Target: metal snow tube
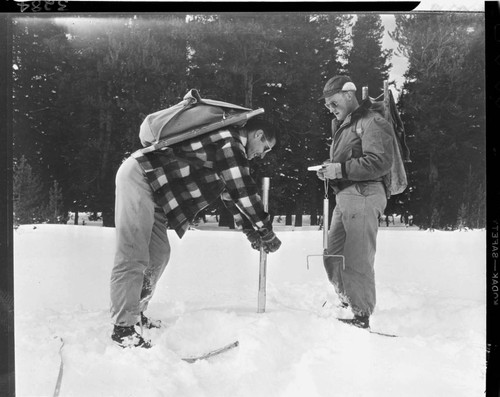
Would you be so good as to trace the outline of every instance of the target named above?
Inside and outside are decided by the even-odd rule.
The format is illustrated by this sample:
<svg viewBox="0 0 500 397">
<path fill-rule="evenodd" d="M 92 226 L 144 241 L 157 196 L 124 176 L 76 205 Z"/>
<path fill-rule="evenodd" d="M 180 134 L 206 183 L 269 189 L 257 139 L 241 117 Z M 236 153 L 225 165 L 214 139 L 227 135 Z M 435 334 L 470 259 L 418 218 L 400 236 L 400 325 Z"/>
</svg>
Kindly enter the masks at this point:
<svg viewBox="0 0 500 397">
<path fill-rule="evenodd" d="M 257 312 L 261 313 L 265 312 L 266 298 L 266 283 L 267 261 L 267 254 L 264 249 L 265 248 L 261 246 L 260 251 L 259 281 L 258 298 L 258 307 Z M 264 177 L 262 181 L 262 200 L 265 212 L 268 212 L 268 203 L 269 195 L 270 177 Z"/>
</svg>

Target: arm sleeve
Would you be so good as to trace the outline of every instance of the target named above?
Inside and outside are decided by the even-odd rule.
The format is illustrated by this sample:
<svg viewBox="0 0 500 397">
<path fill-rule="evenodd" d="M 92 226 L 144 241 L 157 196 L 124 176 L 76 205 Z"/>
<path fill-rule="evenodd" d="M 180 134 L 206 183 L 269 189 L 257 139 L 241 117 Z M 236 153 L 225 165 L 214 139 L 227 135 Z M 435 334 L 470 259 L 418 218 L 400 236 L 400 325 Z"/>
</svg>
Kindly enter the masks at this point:
<svg viewBox="0 0 500 397">
<path fill-rule="evenodd" d="M 215 166 L 220 177 L 223 181 L 225 185 L 225 191 L 222 198 L 224 203 L 228 209 L 233 215 L 238 226 L 243 226 L 243 220 L 246 216 L 249 222 L 258 228 L 262 228 L 269 223 L 270 218 L 268 213 L 264 211 L 264 207 L 255 182 L 250 174 L 250 169 L 244 146 L 238 141 L 232 139 L 227 141 L 217 150 Z M 238 218 L 238 214 L 243 217 L 241 221 Z"/>
<path fill-rule="evenodd" d="M 381 117 L 376 117 L 369 120 L 365 127 L 361 138 L 362 144 L 362 156 L 358 158 L 353 158 L 341 164 L 343 178 L 355 181 L 360 181 L 373 179 L 381 177 L 387 174 L 391 169 L 393 154 L 391 126 L 386 120 Z"/>
<path fill-rule="evenodd" d="M 240 211 L 232 200 L 230 196 L 226 190 L 221 195 L 222 202 L 228 211 L 233 215 L 234 219 L 237 229 L 242 230 L 253 230 L 254 228 L 252 224 L 248 218 Z"/>
</svg>

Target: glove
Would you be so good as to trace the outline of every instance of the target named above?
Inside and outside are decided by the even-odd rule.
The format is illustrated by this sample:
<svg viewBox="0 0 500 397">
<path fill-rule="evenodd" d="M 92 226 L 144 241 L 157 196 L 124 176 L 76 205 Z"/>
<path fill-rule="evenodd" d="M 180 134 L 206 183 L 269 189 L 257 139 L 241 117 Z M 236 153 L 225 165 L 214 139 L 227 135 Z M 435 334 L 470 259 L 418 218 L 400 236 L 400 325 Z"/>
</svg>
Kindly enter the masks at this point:
<svg viewBox="0 0 500 397">
<path fill-rule="evenodd" d="M 267 228 L 263 228 L 258 230 L 264 250 L 267 253 L 273 252 L 277 251 L 280 247 L 281 246 L 281 242 L 274 233 L 273 231 Z"/>
<path fill-rule="evenodd" d="M 252 229 L 244 229 L 243 232 L 245 234 L 247 238 L 250 241 L 252 249 L 259 250 L 259 252 L 262 245 L 261 237 L 260 235 L 256 230 Z"/>
<path fill-rule="evenodd" d="M 341 179 L 342 177 L 341 164 L 339 163 L 327 163 L 322 165 L 324 166 L 319 170 L 317 171 L 317 175 L 319 179 L 324 180 L 325 178 L 328 179 Z"/>
</svg>

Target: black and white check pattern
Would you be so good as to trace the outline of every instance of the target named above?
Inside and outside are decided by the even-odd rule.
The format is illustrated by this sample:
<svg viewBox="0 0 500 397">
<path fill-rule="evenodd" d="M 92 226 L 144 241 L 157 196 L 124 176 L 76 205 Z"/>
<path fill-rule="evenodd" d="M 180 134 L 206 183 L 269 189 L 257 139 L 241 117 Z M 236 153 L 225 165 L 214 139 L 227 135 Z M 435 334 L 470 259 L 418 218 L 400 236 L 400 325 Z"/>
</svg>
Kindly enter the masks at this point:
<svg viewBox="0 0 500 397">
<path fill-rule="evenodd" d="M 235 217 L 236 223 L 241 226 L 241 213 L 249 219 L 254 226 L 261 229 L 269 220 L 269 215 L 265 212 L 257 186 L 250 174 L 249 162 L 245 151 L 246 137 L 239 134 L 237 130 L 229 128 L 211 133 L 153 152 L 144 154 L 139 150 L 131 155 L 140 163 L 146 174 L 153 193 L 156 204 L 162 207 L 166 214 L 169 225 L 182 237 L 188 228 L 189 222 L 193 220 L 198 212 L 214 201 L 224 193 L 223 202 Z"/>
</svg>

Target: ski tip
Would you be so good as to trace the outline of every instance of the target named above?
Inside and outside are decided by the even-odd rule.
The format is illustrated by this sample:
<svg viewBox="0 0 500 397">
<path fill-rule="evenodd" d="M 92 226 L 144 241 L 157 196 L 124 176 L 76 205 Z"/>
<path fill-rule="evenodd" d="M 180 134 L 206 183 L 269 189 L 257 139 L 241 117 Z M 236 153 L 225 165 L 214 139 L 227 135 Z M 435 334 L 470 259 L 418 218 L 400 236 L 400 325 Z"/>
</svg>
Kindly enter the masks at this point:
<svg viewBox="0 0 500 397">
<path fill-rule="evenodd" d="M 380 332 L 374 331 L 370 329 L 369 331 L 370 333 L 382 336 L 390 337 L 394 338 L 399 336 L 397 335 L 391 334 Z"/>
<path fill-rule="evenodd" d="M 190 357 L 182 358 L 182 360 L 189 363 L 193 363 L 198 361 L 207 359 L 225 352 L 239 346 L 239 341 L 235 341 L 235 342 L 229 344 L 223 347 L 200 356 L 196 357 Z"/>
<path fill-rule="evenodd" d="M 363 330 L 367 330 L 369 333 L 381 336 L 390 337 L 394 338 L 397 337 L 398 337 L 398 335 L 381 332 L 372 330 L 370 327 L 365 328 L 363 327 L 358 327 L 352 324 L 348 324 L 351 326 L 356 327 Z M 340 321 L 341 322 L 346 323 L 346 319 L 338 318 L 336 319 Z"/>
</svg>

